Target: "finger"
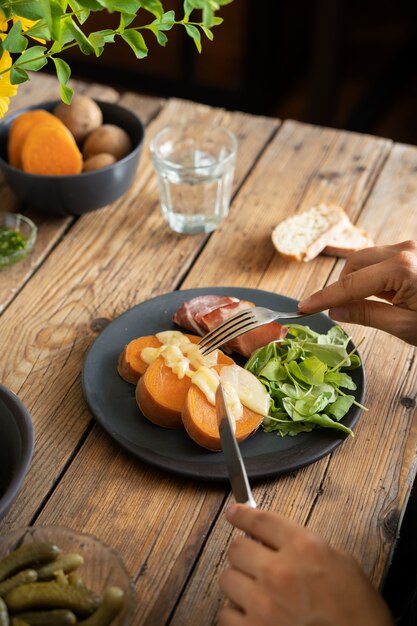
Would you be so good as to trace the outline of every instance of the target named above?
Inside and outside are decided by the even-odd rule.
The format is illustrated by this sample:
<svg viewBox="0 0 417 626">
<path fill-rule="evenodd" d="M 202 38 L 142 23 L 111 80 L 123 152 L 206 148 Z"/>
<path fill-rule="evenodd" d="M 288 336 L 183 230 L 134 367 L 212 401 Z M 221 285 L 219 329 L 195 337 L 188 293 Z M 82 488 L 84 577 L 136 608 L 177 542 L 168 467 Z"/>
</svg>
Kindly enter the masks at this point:
<svg viewBox="0 0 417 626">
<path fill-rule="evenodd" d="M 228 550 L 228 558 L 231 565 L 243 573 L 259 580 L 263 579 L 263 573 L 270 562 L 272 555 L 277 553 L 271 551 L 271 549 L 260 543 L 252 540 L 246 537 L 240 537 L 232 542 Z"/>
<path fill-rule="evenodd" d="M 238 570 L 232 569 L 226 569 L 220 574 L 219 581 L 219 585 L 224 594 L 239 608 L 245 612 L 256 602 L 258 591 L 258 586 L 254 579 L 247 576 Z"/>
<path fill-rule="evenodd" d="M 220 610 L 218 619 L 217 626 L 251 626 L 248 621 L 247 616 L 237 609 L 230 607 L 224 607 Z"/>
<path fill-rule="evenodd" d="M 297 524 L 286 518 L 276 513 L 263 511 L 240 504 L 234 504 L 226 510 L 226 516 L 229 522 L 238 528 L 244 531 L 252 537 L 260 541 L 271 548 L 276 550 L 282 547 L 287 542 L 297 537 L 301 530 Z"/>
<path fill-rule="evenodd" d="M 278 592 L 276 588 L 271 592 L 268 582 L 261 584 L 234 569 L 227 569 L 222 572 L 219 578 L 219 584 L 222 591 L 235 606 L 237 613 L 241 615 L 241 621 L 237 620 L 237 614 L 234 615 L 236 624 L 252 626 L 255 624 L 267 626 L 273 626 L 277 624 L 281 626 L 295 626 L 295 618 L 290 619 L 292 611 L 288 604 L 286 597 L 288 592 L 287 578 L 285 576 L 286 570 L 281 572 L 280 578 L 285 581 Z"/>
<path fill-rule="evenodd" d="M 382 330 L 398 337 L 412 344 L 416 344 L 417 340 L 417 335 L 415 331 L 417 324 L 417 313 L 412 311 L 381 302 L 369 300 L 355 301 L 343 307 L 333 308 L 329 309 L 329 316 L 334 320 L 369 326 Z"/>
<path fill-rule="evenodd" d="M 385 262 L 380 263 L 363 268 L 351 273 L 347 274 L 336 282 L 315 293 L 304 301 L 300 302 L 298 307 L 301 312 L 308 313 L 312 313 L 344 305 L 356 300 L 362 300 L 378 293 L 391 290 L 392 282 L 393 278 L 392 273 L 392 268 L 385 267 Z"/>
<path fill-rule="evenodd" d="M 371 247 L 359 250 L 349 255 L 341 272 L 340 277 L 368 266 L 376 264 L 390 258 L 394 255 L 398 253 L 398 245 L 402 244 L 395 244 L 395 245 Z"/>
</svg>

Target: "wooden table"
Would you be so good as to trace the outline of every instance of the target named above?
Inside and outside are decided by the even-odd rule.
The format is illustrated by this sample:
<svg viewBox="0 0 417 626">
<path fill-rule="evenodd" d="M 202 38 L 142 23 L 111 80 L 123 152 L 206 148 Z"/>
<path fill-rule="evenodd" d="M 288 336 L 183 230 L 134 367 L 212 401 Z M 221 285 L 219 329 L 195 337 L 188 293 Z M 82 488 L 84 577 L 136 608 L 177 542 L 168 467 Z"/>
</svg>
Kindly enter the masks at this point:
<svg viewBox="0 0 417 626">
<path fill-rule="evenodd" d="M 180 478 L 141 462 L 122 449 L 94 422 L 81 393 L 80 374 L 85 353 L 105 324 L 138 303 L 176 289 L 213 286 L 239 286 L 263 289 L 299 299 L 336 278 L 344 262 L 324 255 L 307 264 L 289 264 L 277 257 L 269 236 L 274 225 L 283 218 L 322 201 L 343 204 L 353 221 L 368 230 L 379 245 L 417 237 L 417 148 L 374 137 L 307 125 L 294 121 L 255 117 L 177 100 L 163 101 L 127 93 L 121 97 L 114 90 L 96 85 L 77 84 L 77 89 L 103 99 L 118 101 L 137 112 L 148 126 L 148 138 L 168 122 L 195 118 L 221 123 L 235 132 L 240 143 L 231 214 L 212 236 L 179 236 L 169 230 L 160 214 L 155 178 L 146 144 L 135 182 L 129 192 L 113 205 L 79 218 L 53 218 L 29 212 L 40 229 L 35 250 L 27 260 L 0 274 L 1 330 L 0 354 L 1 382 L 18 394 L 32 414 L 36 433 L 36 451 L 23 488 L 6 518 L 0 522 L 0 532 L 30 524 L 58 524 L 93 533 L 120 551 L 136 584 L 138 598 L 134 624 L 183 626 L 213 624 L 223 600 L 216 583 L 232 533 L 222 513 L 232 497 L 226 484 L 211 484 Z M 355 429 L 355 438 L 349 438 L 327 457 L 299 471 L 254 484 L 254 495 L 261 508 L 278 511 L 318 532 L 333 545 L 353 553 L 377 587 L 382 582 L 416 472 L 417 419 L 416 402 L 417 359 L 413 348 L 377 330 L 346 326 L 355 341 L 365 337 L 361 350 L 366 370 L 368 414 L 363 413 Z M 58 96 L 58 83 L 45 75 L 20 87 L 13 109 Z M 22 209 L 4 182 L 0 188 L 0 211 Z"/>
</svg>

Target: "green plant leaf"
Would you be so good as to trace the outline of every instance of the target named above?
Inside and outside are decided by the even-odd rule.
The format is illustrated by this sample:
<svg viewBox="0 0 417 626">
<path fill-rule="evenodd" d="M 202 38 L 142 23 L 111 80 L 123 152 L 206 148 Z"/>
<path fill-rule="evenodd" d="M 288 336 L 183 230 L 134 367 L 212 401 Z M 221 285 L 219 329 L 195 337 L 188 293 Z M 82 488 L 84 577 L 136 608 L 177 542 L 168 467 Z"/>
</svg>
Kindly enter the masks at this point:
<svg viewBox="0 0 417 626">
<path fill-rule="evenodd" d="M 60 96 L 62 100 L 65 104 L 70 104 L 73 96 L 73 89 L 68 86 L 61 83 L 60 84 Z"/>
<path fill-rule="evenodd" d="M 26 18 L 35 21 L 44 17 L 42 5 L 41 3 L 33 0 L 9 0 L 8 4 L 9 4 L 11 10 L 10 13 L 11 15 Z"/>
<path fill-rule="evenodd" d="M 26 71 L 27 70 L 37 71 L 43 67 L 47 62 L 47 58 L 44 56 L 47 51 L 46 47 L 37 45 L 30 48 L 26 49 L 14 63 L 15 68 L 19 68 L 21 69 L 23 65 Z"/>
<path fill-rule="evenodd" d="M 129 14 L 134 14 L 135 16 L 137 12 L 141 7 L 141 0 L 102 0 L 105 1 L 107 10 L 111 13 L 114 12 L 121 12 Z"/>
<path fill-rule="evenodd" d="M 86 22 L 90 14 L 90 9 L 84 7 L 76 0 L 68 0 L 69 5 L 74 13 L 77 20 L 81 25 Z M 100 7 L 101 9 L 104 7 Z"/>
<path fill-rule="evenodd" d="M 345 373 L 341 372 L 327 372 L 324 377 L 325 382 L 326 382 L 345 388 L 352 390 L 356 390 L 357 386 L 349 375 Z"/>
<path fill-rule="evenodd" d="M 0 5 L 0 15 L 3 15 L 6 20 L 9 20 L 12 15 L 12 11 L 10 5 L 4 6 L 5 5 Z"/>
<path fill-rule="evenodd" d="M 140 4 L 142 8 L 153 14 L 156 18 L 161 19 L 164 13 L 163 5 L 162 4 L 160 0 L 141 0 Z"/>
<path fill-rule="evenodd" d="M 10 74 L 10 82 L 13 84 L 19 84 L 25 82 L 30 79 L 26 71 L 17 67 L 13 66 L 11 69 Z"/>
<path fill-rule="evenodd" d="M 335 402 L 328 407 L 327 412 L 331 415 L 333 415 L 335 419 L 339 421 L 348 411 L 354 402 L 355 400 L 354 396 L 350 395 L 345 395 L 339 397 Z"/>
<path fill-rule="evenodd" d="M 210 29 L 206 27 L 203 25 L 201 25 L 201 29 L 202 29 L 206 36 L 209 40 L 213 40 L 214 36 Z"/>
<path fill-rule="evenodd" d="M 85 35 L 74 21 L 75 20 L 71 19 L 66 22 L 66 26 L 73 36 L 74 39 L 77 43 L 80 49 L 83 53 L 87 55 L 91 53 L 96 53 L 96 50 Z"/>
<path fill-rule="evenodd" d="M 309 417 L 309 422 L 317 425 L 323 428 L 331 428 L 335 429 L 340 430 L 345 433 L 353 436 L 353 433 L 351 429 L 340 423 L 331 419 L 329 416 L 324 413 L 320 414 L 315 414 Z"/>
<path fill-rule="evenodd" d="M 158 31 L 156 35 L 157 40 L 158 42 L 161 46 L 165 46 L 168 40 L 168 38 L 163 31 Z"/>
<path fill-rule="evenodd" d="M 25 36 L 32 38 L 37 38 L 48 41 L 51 39 L 51 32 L 47 25 L 41 23 L 43 22 L 38 22 L 38 25 L 33 26 L 25 32 Z"/>
<path fill-rule="evenodd" d="M 151 23 L 155 25 L 159 31 L 166 31 L 171 30 L 175 23 L 175 12 L 172 10 L 163 14 L 161 19 L 153 20 L 155 21 Z"/>
<path fill-rule="evenodd" d="M 44 19 L 48 28 L 49 32 L 51 32 L 52 28 L 52 17 L 51 4 L 49 0 L 38 0 L 43 16 Z"/>
<path fill-rule="evenodd" d="M 306 380 L 312 385 L 319 385 L 323 383 L 325 374 L 327 370 L 327 366 L 320 360 L 314 356 L 305 358 L 300 364 L 299 367 Z"/>
<path fill-rule="evenodd" d="M 202 49 L 201 44 L 201 35 L 199 29 L 194 26 L 190 24 L 185 24 L 184 26 L 189 36 L 191 36 L 196 46 L 197 49 L 200 54 Z"/>
<path fill-rule="evenodd" d="M 97 12 L 95 11 L 100 11 L 104 8 L 106 8 L 105 4 L 103 1 L 99 0 L 77 0 L 77 4 L 81 7 L 90 11 Z"/>
<path fill-rule="evenodd" d="M 90 34 L 88 38 L 90 42 L 93 46 L 96 51 L 97 57 L 97 50 L 101 54 L 104 49 L 105 43 L 113 43 L 115 36 L 115 31 L 108 29 L 104 29 L 106 30 L 97 31 Z"/>
<path fill-rule="evenodd" d="M 148 53 L 148 49 L 146 45 L 145 41 L 142 35 L 134 29 L 127 29 L 121 36 L 132 49 L 135 53 L 136 57 L 140 59 L 146 57 Z"/>
<path fill-rule="evenodd" d="M 22 35 L 22 25 L 20 21 L 17 21 L 12 27 L 5 38 L 2 43 L 2 48 L 12 53 L 18 53 L 23 52 L 27 48 L 28 42 L 25 36 Z"/>
<path fill-rule="evenodd" d="M 120 21 L 118 29 L 118 34 L 122 34 L 127 26 L 128 26 L 132 23 L 136 16 L 135 14 L 124 13 L 122 12 L 120 16 Z"/>
<path fill-rule="evenodd" d="M 63 60 L 59 58 L 53 57 L 52 58 L 56 69 L 57 77 L 61 85 L 66 85 L 69 79 L 71 74 L 71 70 L 68 64 Z"/>
</svg>

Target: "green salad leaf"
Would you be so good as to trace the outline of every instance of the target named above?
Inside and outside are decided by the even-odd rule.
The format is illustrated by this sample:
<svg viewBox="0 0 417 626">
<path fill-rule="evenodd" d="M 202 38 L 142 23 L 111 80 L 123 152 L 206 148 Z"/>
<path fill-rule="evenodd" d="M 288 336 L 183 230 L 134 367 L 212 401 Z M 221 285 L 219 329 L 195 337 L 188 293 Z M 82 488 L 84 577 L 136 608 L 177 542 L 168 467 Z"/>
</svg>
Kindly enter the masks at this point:
<svg viewBox="0 0 417 626">
<path fill-rule="evenodd" d="M 356 384 L 346 371 L 359 367 L 361 363 L 359 356 L 352 351 L 348 352 L 349 337 L 340 326 L 335 325 L 325 334 L 319 334 L 308 327 L 294 324 L 286 326 L 289 332 L 285 339 L 267 344 L 254 352 L 246 363 L 245 368 L 254 374 L 263 383 L 271 398 L 269 414 L 264 418 L 263 429 L 267 432 L 275 432 L 280 436 L 294 436 L 301 432 L 309 432 L 316 428 L 333 428 L 353 436 L 352 430 L 340 422 L 354 403 L 365 411 L 367 408 L 355 401 L 355 396 L 344 392 L 342 388 L 351 391 L 356 390 Z"/>
</svg>

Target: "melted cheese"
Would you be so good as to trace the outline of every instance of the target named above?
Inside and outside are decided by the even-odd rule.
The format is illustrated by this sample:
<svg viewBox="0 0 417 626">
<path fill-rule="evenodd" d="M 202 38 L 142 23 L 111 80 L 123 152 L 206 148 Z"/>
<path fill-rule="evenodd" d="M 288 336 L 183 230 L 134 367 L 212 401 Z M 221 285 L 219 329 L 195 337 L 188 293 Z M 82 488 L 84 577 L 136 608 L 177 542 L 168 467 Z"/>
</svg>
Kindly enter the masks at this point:
<svg viewBox="0 0 417 626">
<path fill-rule="evenodd" d="M 243 406 L 239 397 L 237 388 L 234 387 L 231 383 L 226 381 L 223 385 L 224 395 L 227 408 L 231 419 L 234 432 L 236 432 L 236 421 L 240 420 L 243 416 Z"/>
<path fill-rule="evenodd" d="M 181 379 L 186 375 L 192 377 L 193 373 L 203 366 L 207 368 L 217 363 L 218 351 L 216 350 L 207 357 L 202 355 L 197 345 L 191 341 L 186 335 L 179 331 L 163 331 L 155 335 L 162 345 L 158 348 L 148 347 L 144 348 L 141 352 L 141 357 L 143 361 L 149 365 L 155 361 L 159 356 L 163 357 L 166 365 Z"/>
<path fill-rule="evenodd" d="M 191 375 L 192 382 L 200 389 L 207 399 L 211 404 L 215 405 L 215 395 L 217 388 L 219 384 L 219 377 L 216 371 L 206 366 L 201 366 L 194 372 Z"/>
<path fill-rule="evenodd" d="M 211 369 L 218 361 L 218 354 L 217 350 L 206 356 L 202 355 L 197 345 L 190 341 L 189 337 L 178 331 L 164 331 L 156 334 L 157 339 L 163 344 L 158 348 L 148 347 L 141 350 L 141 358 L 148 364 L 153 363 L 161 355 L 166 364 L 180 380 L 186 376 L 200 389 L 211 404 L 215 406 L 215 395 L 219 380 L 219 376 L 215 370 Z M 253 374 L 236 365 L 222 367 L 220 374 L 220 378 L 225 390 L 225 399 L 232 418 L 234 422 L 243 416 L 243 405 L 262 415 L 267 415 L 269 410 L 270 398 L 262 384 Z"/>
<path fill-rule="evenodd" d="M 161 353 L 167 367 L 171 368 L 174 374 L 180 379 L 182 379 L 190 369 L 190 361 L 184 355 L 179 346 L 175 345 L 166 345 L 164 350 Z"/>
<path fill-rule="evenodd" d="M 270 403 L 270 397 L 263 385 L 252 373 L 236 365 L 231 365 L 222 367 L 220 374 L 220 379 L 223 385 L 227 383 L 231 384 L 237 391 L 240 400 L 243 405 L 257 413 L 264 416 L 268 415 Z"/>
<path fill-rule="evenodd" d="M 148 347 L 142 349 L 141 354 L 141 358 L 145 363 L 149 365 L 155 361 L 160 355 L 165 348 L 165 346 L 158 347 L 160 348 Z"/>
</svg>

